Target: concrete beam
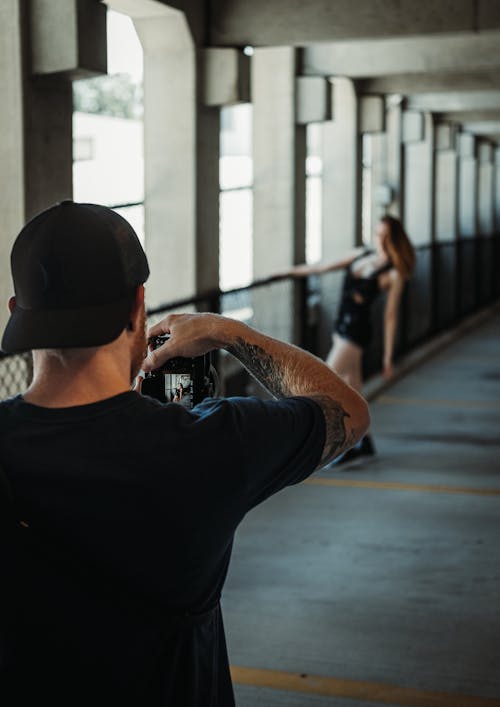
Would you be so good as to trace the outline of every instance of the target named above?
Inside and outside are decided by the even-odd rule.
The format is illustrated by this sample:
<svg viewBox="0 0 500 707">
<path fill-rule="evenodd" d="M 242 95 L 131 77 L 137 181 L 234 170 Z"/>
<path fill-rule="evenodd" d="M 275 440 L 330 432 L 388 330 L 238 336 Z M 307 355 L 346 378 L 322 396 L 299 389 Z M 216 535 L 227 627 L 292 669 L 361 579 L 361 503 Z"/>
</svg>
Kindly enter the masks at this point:
<svg viewBox="0 0 500 707">
<path fill-rule="evenodd" d="M 303 52 L 303 74 L 331 76 L 338 75 L 354 78 L 364 78 L 402 74 L 467 73 L 486 71 L 500 67 L 500 31 L 492 31 L 471 35 L 461 34 L 439 37 L 414 37 L 361 41 L 347 41 L 309 46 Z"/>
<path fill-rule="evenodd" d="M 329 81 L 321 77 L 300 76 L 296 78 L 296 123 L 299 125 L 304 125 L 315 122 L 323 122 L 327 120 L 331 120 L 333 116 L 333 109 L 332 86 Z"/>
<path fill-rule="evenodd" d="M 360 114 L 360 131 L 363 133 L 382 133 L 385 129 L 385 99 L 381 96 L 370 96 L 366 95 L 361 97 L 359 106 Z"/>
<path fill-rule="evenodd" d="M 29 4 L 30 17 L 31 71 L 36 75 L 58 74 L 65 73 L 74 78 L 79 78 L 107 73 L 106 7 L 97 0 L 38 0 Z"/>
<path fill-rule="evenodd" d="M 403 111 L 402 139 L 403 143 L 419 142 L 423 140 L 425 135 L 425 125 L 424 116 L 422 113 L 414 111 Z"/>
<path fill-rule="evenodd" d="M 500 121 L 481 121 L 479 122 L 469 122 L 463 124 L 463 129 L 468 132 L 472 133 L 476 135 L 486 136 L 498 134 L 500 133 Z"/>
<path fill-rule="evenodd" d="M 436 113 L 465 112 L 470 110 L 493 111 L 500 111 L 500 90 L 488 91 L 454 91 L 450 90 L 442 93 L 423 93 L 409 96 L 407 100 L 408 109 L 428 111 Z"/>
<path fill-rule="evenodd" d="M 193 43 L 197 46 L 207 46 L 206 37 L 206 13 L 207 3 L 203 0 L 101 0 L 111 9 L 129 16 L 135 21 L 141 19 L 165 18 L 166 14 L 178 15 L 182 13 L 185 17 Z"/>
<path fill-rule="evenodd" d="M 500 110 L 494 111 L 476 111 L 473 110 L 469 111 L 445 112 L 438 114 L 440 118 L 445 121 L 462 124 L 467 122 L 492 121 L 500 121 Z"/>
<path fill-rule="evenodd" d="M 450 123 L 440 123 L 435 126 L 435 149 L 441 151 L 445 150 L 447 151 L 454 150 L 456 142 L 456 127 Z"/>
<path fill-rule="evenodd" d="M 475 137 L 471 134 L 464 132 L 459 134 L 458 139 L 458 153 L 461 159 L 475 159 L 476 155 L 476 141 Z"/>
<path fill-rule="evenodd" d="M 475 91 L 494 91 L 500 89 L 500 73 L 497 69 L 488 71 L 465 73 L 456 73 L 414 74 L 410 73 L 367 79 L 361 79 L 356 82 L 359 93 L 401 94 L 410 95 L 414 94 L 431 93 Z"/>
<path fill-rule="evenodd" d="M 231 105 L 243 102 L 250 102 L 250 58 L 239 49 L 227 48 L 206 48 L 204 52 L 204 102 L 206 106 L 218 106 Z"/>
<path fill-rule="evenodd" d="M 463 32 L 500 28 L 500 7 L 496 4 L 479 12 L 475 0 L 422 0 L 418 4 L 412 0 L 386 0 L 378 3 L 374 12 L 373 0 L 357 0 L 354 9 L 352 0 L 311 0 L 304 2 L 297 0 L 255 0 L 251 3 L 246 0 L 214 0 L 211 4 L 211 20 L 209 44 L 222 46 L 305 45 L 317 42 L 363 38 Z M 487 4 L 489 0 L 479 0 L 480 5 Z"/>
</svg>

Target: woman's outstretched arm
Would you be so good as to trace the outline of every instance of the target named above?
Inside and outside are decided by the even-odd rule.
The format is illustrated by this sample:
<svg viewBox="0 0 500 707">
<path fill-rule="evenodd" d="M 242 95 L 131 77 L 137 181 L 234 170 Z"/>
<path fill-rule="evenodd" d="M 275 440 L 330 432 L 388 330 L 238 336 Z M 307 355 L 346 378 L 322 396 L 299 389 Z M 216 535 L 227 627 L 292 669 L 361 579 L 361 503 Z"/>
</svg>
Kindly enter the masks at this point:
<svg viewBox="0 0 500 707">
<path fill-rule="evenodd" d="M 363 252 L 364 248 L 356 248 L 344 257 L 335 261 L 323 264 L 324 263 L 317 263 L 312 265 L 304 264 L 297 265 L 285 273 L 283 273 L 295 277 L 306 277 L 310 275 L 321 274 L 343 269 L 347 267 Z"/>
</svg>

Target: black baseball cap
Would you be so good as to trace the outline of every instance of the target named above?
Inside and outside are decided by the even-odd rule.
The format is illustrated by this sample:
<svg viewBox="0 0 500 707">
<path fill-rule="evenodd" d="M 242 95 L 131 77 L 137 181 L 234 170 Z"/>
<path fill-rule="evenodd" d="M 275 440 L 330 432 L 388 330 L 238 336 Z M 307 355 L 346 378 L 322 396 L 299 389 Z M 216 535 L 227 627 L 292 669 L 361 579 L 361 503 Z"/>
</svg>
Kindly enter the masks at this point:
<svg viewBox="0 0 500 707">
<path fill-rule="evenodd" d="M 109 343 L 119 336 L 129 321 L 137 287 L 146 281 L 149 275 L 147 259 L 135 231 L 127 221 L 111 209 L 100 205 L 74 202 L 66 200 L 43 211 L 26 224 L 17 237 L 11 253 L 11 265 L 16 303 L 3 335 L 1 347 L 5 353 L 16 353 L 33 349 L 94 347 Z"/>
</svg>

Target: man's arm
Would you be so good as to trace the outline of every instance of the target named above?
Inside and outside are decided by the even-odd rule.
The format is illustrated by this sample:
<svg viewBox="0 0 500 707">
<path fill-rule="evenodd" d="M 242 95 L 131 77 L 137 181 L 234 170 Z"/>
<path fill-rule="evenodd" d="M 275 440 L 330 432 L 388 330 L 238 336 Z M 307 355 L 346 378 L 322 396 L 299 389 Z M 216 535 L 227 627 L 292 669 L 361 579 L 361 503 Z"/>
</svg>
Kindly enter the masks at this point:
<svg viewBox="0 0 500 707">
<path fill-rule="evenodd" d="M 322 465 L 352 446 L 364 435 L 369 425 L 369 414 L 367 404 L 357 392 L 345 383 L 325 364 L 313 355 L 294 346 L 269 337 L 240 322 L 213 314 L 189 314 L 185 315 L 169 315 L 149 331 L 150 336 L 166 333 L 170 334 L 170 340 L 161 347 L 150 353 L 142 367 L 146 371 L 159 367 L 163 362 L 174 356 L 199 356 L 211 350 L 222 348 L 233 354 L 262 385 L 275 397 L 305 396 L 315 400 L 322 408 L 326 424 L 326 439 L 321 461 Z"/>
</svg>

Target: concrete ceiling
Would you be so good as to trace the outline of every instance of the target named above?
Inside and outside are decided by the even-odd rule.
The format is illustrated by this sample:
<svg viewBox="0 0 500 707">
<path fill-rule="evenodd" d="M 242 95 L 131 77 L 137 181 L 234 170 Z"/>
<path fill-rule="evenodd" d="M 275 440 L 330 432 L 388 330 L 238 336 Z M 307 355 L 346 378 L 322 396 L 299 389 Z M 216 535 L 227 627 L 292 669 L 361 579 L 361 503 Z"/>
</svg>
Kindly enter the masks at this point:
<svg viewBox="0 0 500 707">
<path fill-rule="evenodd" d="M 277 45 L 304 46 L 319 42 L 328 42 L 339 40 L 461 32 L 477 32 L 500 28 L 500 3 L 489 0 L 404 0 L 213 0 L 210 4 L 209 44 L 217 46 L 262 46 Z"/>
</svg>

